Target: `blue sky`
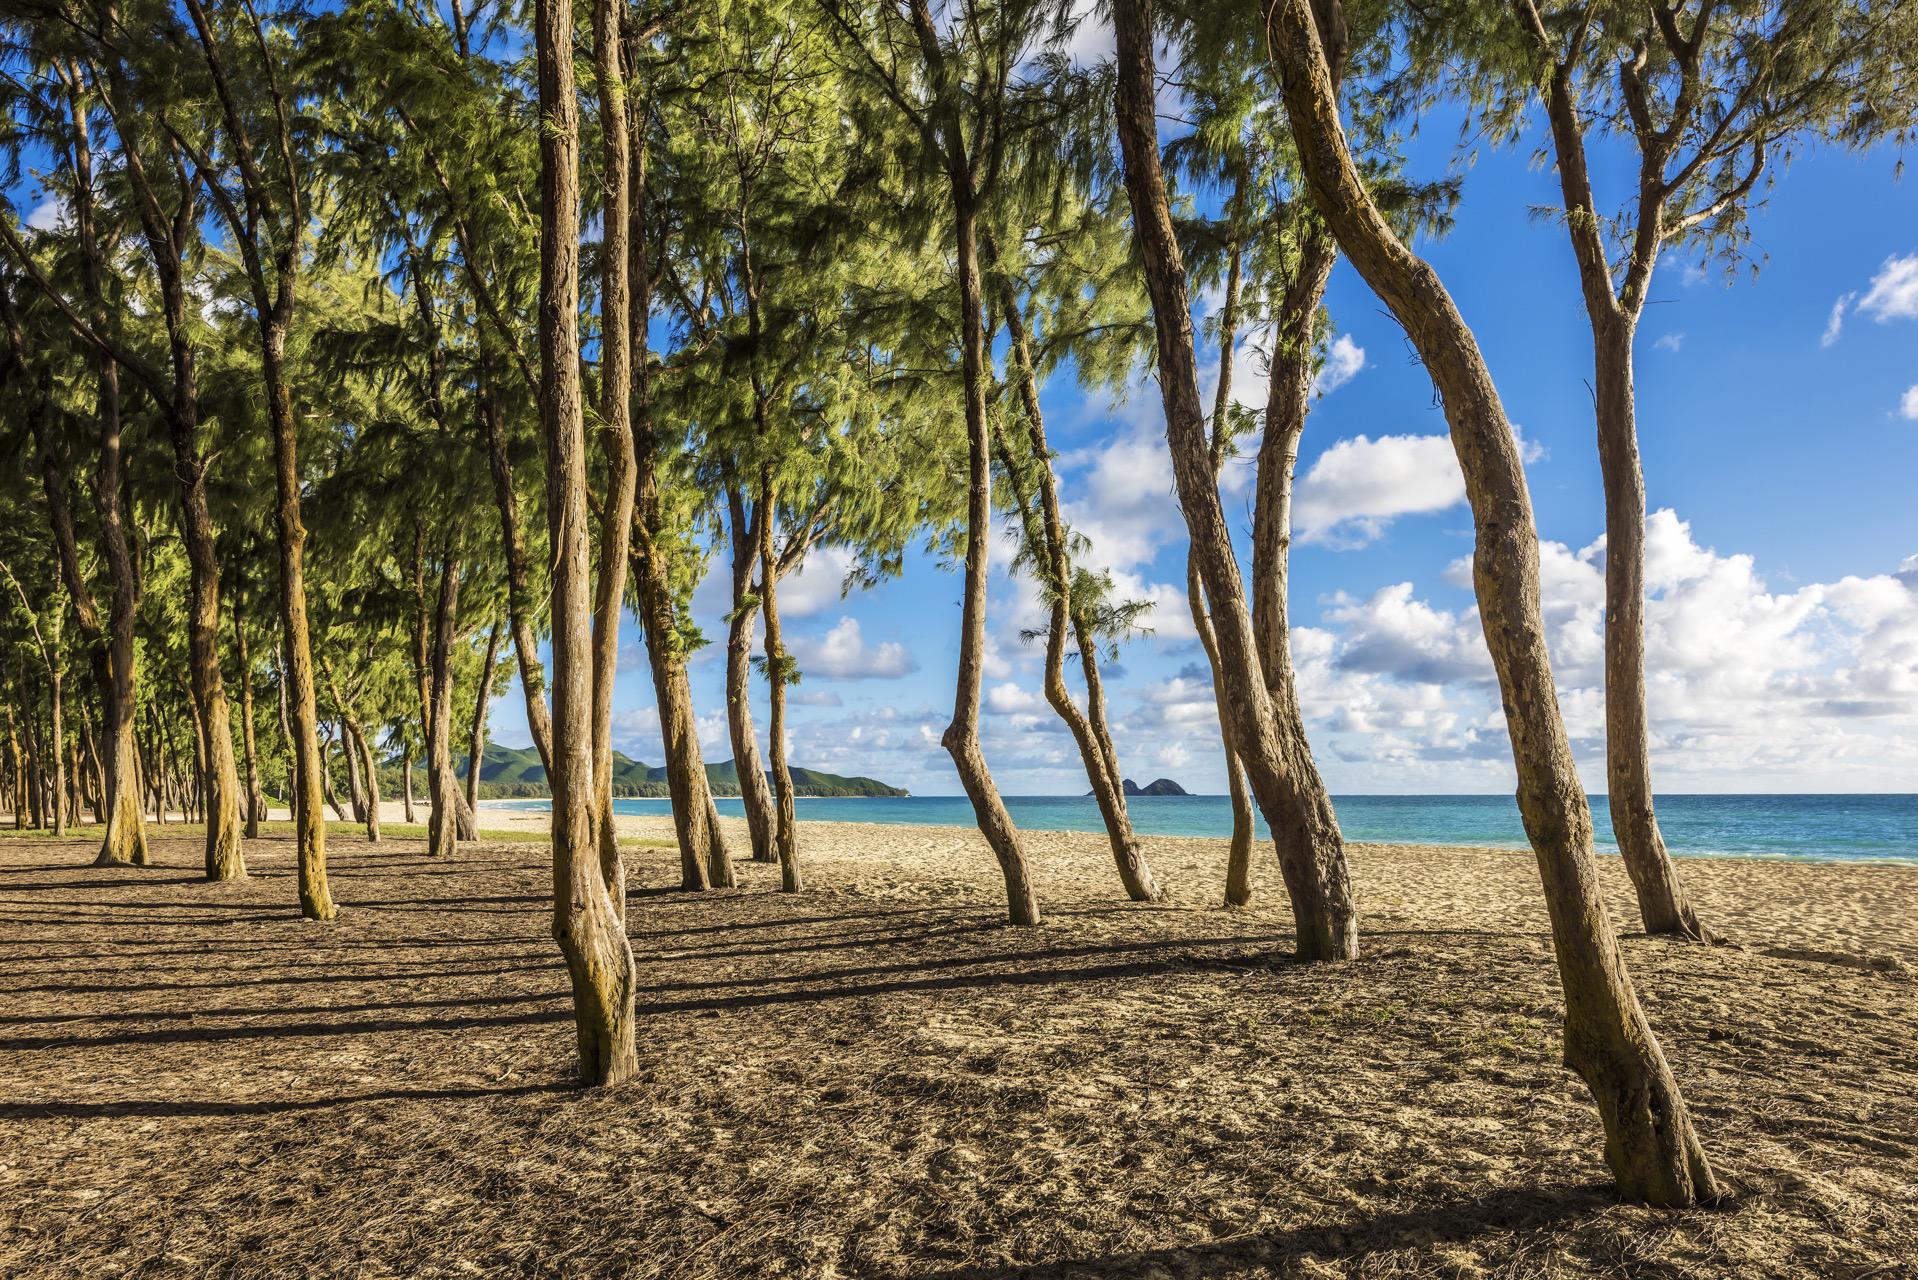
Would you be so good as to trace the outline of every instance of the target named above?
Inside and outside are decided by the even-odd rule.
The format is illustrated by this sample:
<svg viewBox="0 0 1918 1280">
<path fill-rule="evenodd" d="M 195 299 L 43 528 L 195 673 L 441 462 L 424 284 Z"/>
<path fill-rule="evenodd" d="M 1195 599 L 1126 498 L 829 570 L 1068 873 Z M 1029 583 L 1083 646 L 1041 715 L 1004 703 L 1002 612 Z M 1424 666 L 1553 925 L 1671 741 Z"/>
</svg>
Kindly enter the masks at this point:
<svg viewBox="0 0 1918 1280">
<path fill-rule="evenodd" d="M 1758 271 L 1667 255 L 1641 329 L 1636 372 L 1649 503 L 1651 705 L 1656 776 L 1663 791 L 1912 790 L 1918 763 L 1918 183 L 1895 181 L 1895 155 L 1822 152 L 1798 157 L 1751 220 Z M 1316 404 L 1303 446 L 1292 598 L 1296 649 L 1313 744 L 1334 792 L 1497 792 L 1512 786 L 1510 757 L 1461 559 L 1470 553 L 1470 520 L 1431 385 L 1392 318 L 1344 263 L 1327 295 L 1346 378 Z M 1521 149 L 1481 155 L 1467 170 L 1455 231 L 1424 247 L 1474 328 L 1526 444 L 1545 561 L 1545 599 L 1562 699 L 1588 786 L 1602 790 L 1601 498 L 1590 416 L 1588 332 L 1562 228 L 1532 212 L 1556 200 L 1556 178 Z M 1183 606 L 1185 540 L 1167 465 L 1156 384 L 1143 383 L 1120 405 L 1060 377 L 1043 394 L 1070 520 L 1129 592 L 1157 600 L 1153 634 L 1131 641 L 1108 675 L 1117 742 L 1128 776 L 1173 777 L 1195 792 L 1224 790 L 1211 697 Z M 800 581 L 783 588 L 788 640 L 806 673 L 790 716 L 794 763 L 879 777 L 926 795 L 960 790 L 937 736 L 951 714 L 960 576 L 918 555 L 902 580 L 840 600 L 841 558 L 826 552 Z M 1087 784 L 1070 739 L 1039 697 L 1039 649 L 1017 638 L 1039 618 L 1030 585 L 1007 577 L 1009 542 L 996 541 L 984 743 L 1002 789 L 1011 794 L 1080 793 Z M 657 761 L 657 722 L 636 629 L 618 700 L 623 750 Z M 694 658 L 693 683 L 708 759 L 728 758 L 719 644 Z M 1434 126 L 1410 150 L 1414 170 L 1433 177 L 1454 163 L 1452 130 Z M 709 637 L 723 639 L 724 586 L 714 576 L 695 610 Z M 1243 534 L 1249 513 L 1249 460 L 1227 479 L 1228 509 Z M 523 707 L 512 689 L 496 710 L 500 739 L 524 743 Z M 1598 157 L 1605 191 L 1623 193 L 1621 156 Z M 1838 300 L 1848 299 L 1834 340 L 1826 332 Z M 763 736 L 764 689 L 754 691 Z"/>
</svg>

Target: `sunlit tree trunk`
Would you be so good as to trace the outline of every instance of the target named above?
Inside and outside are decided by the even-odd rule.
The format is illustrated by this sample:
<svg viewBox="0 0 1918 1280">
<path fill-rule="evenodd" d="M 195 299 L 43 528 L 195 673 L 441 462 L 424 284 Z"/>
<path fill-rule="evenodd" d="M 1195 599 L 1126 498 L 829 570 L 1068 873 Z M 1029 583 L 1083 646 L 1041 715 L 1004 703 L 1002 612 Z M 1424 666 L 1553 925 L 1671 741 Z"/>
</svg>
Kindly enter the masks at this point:
<svg viewBox="0 0 1918 1280">
<path fill-rule="evenodd" d="M 450 550 L 444 553 L 429 664 L 430 713 L 427 726 L 429 797 L 428 856 L 443 857 L 453 854 L 459 837 L 458 820 L 458 781 L 451 762 L 450 745 L 452 726 L 452 685 L 451 652 L 455 636 L 458 602 L 460 561 Z"/>
<path fill-rule="evenodd" d="M 773 831 L 777 820 L 773 797 L 757 744 L 750 703 L 751 653 L 754 625 L 760 611 L 753 598 L 754 568 L 760 558 L 759 524 L 766 519 L 763 509 L 755 507 L 749 519 L 746 500 L 736 487 L 729 490 L 732 592 L 732 612 L 728 622 L 726 685 L 729 733 L 754 862 L 778 863 Z"/>
<path fill-rule="evenodd" d="M 1123 776 L 1108 726 L 1097 654 L 1099 640 L 1072 596 L 1073 572 L 1037 387 L 1037 377 L 1029 339 L 1017 298 L 1009 282 L 1002 287 L 1001 306 L 1009 336 L 1008 358 L 1019 394 L 1036 485 L 1037 520 L 1026 519 L 1034 555 L 1044 554 L 1046 584 L 1052 596 L 1044 668 L 1044 692 L 1050 706 L 1067 726 L 1080 752 L 1123 887 L 1133 901 L 1155 901 L 1163 896 L 1132 827 L 1124 795 Z M 1084 711 L 1073 701 L 1063 673 L 1068 638 L 1076 640 L 1088 700 Z M 1016 502 L 1021 513 L 1031 513 L 1032 505 L 1023 493 Z M 1016 462 L 1008 455 L 1005 465 L 1009 476 L 1016 475 Z"/>
<path fill-rule="evenodd" d="M 540 117 L 541 192 L 540 287 L 541 418 L 546 442 L 547 504 L 552 552 L 552 749 L 554 932 L 571 976 L 581 1079 L 588 1085 L 619 1084 L 636 1071 L 635 972 L 631 948 L 601 867 L 594 830 L 594 663 L 586 457 L 579 371 L 578 295 L 578 124 L 574 82 L 572 5 L 558 0 L 536 0 L 535 39 Z"/>
<path fill-rule="evenodd" d="M 475 703 L 469 746 L 465 791 L 465 798 L 469 808 L 476 809 L 479 802 L 479 787 L 485 751 L 487 722 L 492 694 L 494 669 L 497 662 L 502 630 L 501 625 L 496 621 L 490 630 Z"/>
<path fill-rule="evenodd" d="M 769 751 L 776 804 L 774 842 L 781 871 L 781 891 L 795 894 L 804 888 L 798 861 L 794 791 L 788 767 L 785 748 L 788 659 L 783 649 L 777 601 L 778 567 L 774 553 L 774 514 L 777 510 L 777 495 L 769 465 L 763 467 L 758 502 L 761 515 L 758 527 L 760 565 L 765 623 L 765 661 L 769 692 Z"/>
<path fill-rule="evenodd" d="M 1155 319 L 1160 384 L 1176 486 L 1210 610 L 1238 751 L 1272 835 L 1294 915 L 1299 958 L 1317 961 L 1349 960 L 1358 954 L 1356 914 L 1340 831 L 1309 749 L 1289 708 L 1276 707 L 1262 670 L 1238 566 L 1219 496 L 1204 410 L 1199 396 L 1189 292 L 1158 155 L 1150 10 L 1138 0 L 1120 0 L 1113 12 L 1118 45 L 1118 125 L 1128 198 Z"/>
<path fill-rule="evenodd" d="M 265 808 L 260 775 L 255 727 L 255 715 L 253 699 L 253 669 L 244 620 L 236 609 L 233 614 L 233 627 L 240 688 L 243 750 L 246 773 L 245 777 L 246 799 L 244 836 L 249 839 L 258 839 Z"/>
<path fill-rule="evenodd" d="M 1339 14 L 1315 15 L 1307 0 L 1271 0 L 1267 35 L 1312 198 L 1351 261 L 1404 327 L 1440 393 L 1475 521 L 1473 576 L 1484 632 L 1499 682 L 1518 780 L 1518 805 L 1540 869 L 1566 1006 L 1565 1058 L 1589 1086 L 1605 1126 L 1607 1158 L 1623 1196 L 1663 1206 L 1686 1206 L 1717 1198 L 1718 1186 L 1675 1080 L 1636 996 L 1609 918 L 1597 872 L 1590 816 L 1556 697 L 1541 607 L 1537 532 L 1517 444 L 1475 338 L 1433 269 L 1403 246 L 1375 207 L 1347 147 L 1321 35 L 1322 20 L 1338 46 L 1345 40 Z"/>
</svg>

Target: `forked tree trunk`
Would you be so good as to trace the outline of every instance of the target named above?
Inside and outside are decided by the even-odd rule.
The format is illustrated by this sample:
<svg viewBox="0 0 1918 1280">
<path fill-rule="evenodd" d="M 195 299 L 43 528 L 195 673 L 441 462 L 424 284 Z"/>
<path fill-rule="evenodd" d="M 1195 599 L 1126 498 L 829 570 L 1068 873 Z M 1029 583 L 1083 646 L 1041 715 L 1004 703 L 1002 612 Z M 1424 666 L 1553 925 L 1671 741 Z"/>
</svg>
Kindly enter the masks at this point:
<svg viewBox="0 0 1918 1280">
<path fill-rule="evenodd" d="M 1024 927 L 1039 924 L 1040 911 L 1019 835 L 1003 803 L 980 746 L 978 724 L 984 659 L 991 513 L 991 446 L 987 404 L 987 375 L 976 204 L 966 177 L 956 172 L 950 176 L 955 216 L 965 413 L 968 441 L 968 506 L 960 648 L 953 718 L 941 736 L 974 810 L 977 822 L 998 862 L 1006 887 L 1010 923 Z"/>
<path fill-rule="evenodd" d="M 1136 0 L 1119 0 L 1113 12 L 1118 48 L 1118 124 L 1127 192 L 1155 319 L 1161 391 L 1177 490 L 1210 608 L 1237 748 L 1272 835 L 1295 918 L 1298 957 L 1315 961 L 1349 960 L 1357 955 L 1357 928 L 1348 869 L 1336 818 L 1292 709 L 1275 704 L 1262 669 L 1238 567 L 1218 493 L 1204 410 L 1199 396 L 1189 295 L 1158 156 L 1150 7 Z"/>
<path fill-rule="evenodd" d="M 1009 335 L 1009 360 L 1018 389 L 1037 486 L 1037 513 L 1023 492 L 1016 495 L 1036 561 L 1043 554 L 1044 578 L 1052 597 L 1045 658 L 1044 690 L 1047 701 L 1071 732 L 1088 776 L 1123 887 L 1132 901 L 1156 901 L 1163 897 L 1130 822 L 1120 768 L 1108 726 L 1097 656 L 1097 640 L 1081 611 L 1075 611 L 1072 590 L 1073 573 L 1040 402 L 1030 341 L 1016 296 L 1009 281 L 1002 286 L 1001 305 Z M 1072 699 L 1063 672 L 1069 631 L 1077 641 L 1088 703 L 1083 712 Z M 1009 476 L 1016 476 L 1016 465 L 1009 451 L 1004 463 Z"/>
<path fill-rule="evenodd" d="M 428 837 L 428 856 L 443 857 L 453 854 L 459 837 L 458 817 L 459 789 L 450 754 L 452 723 L 452 683 L 451 656 L 457 613 L 459 585 L 459 560 L 448 550 L 443 561 L 429 664 L 428 771 L 430 789 Z"/>
<path fill-rule="evenodd" d="M 1655 816 L 1650 765 L 1643 640 L 1645 492 L 1636 432 L 1633 352 L 1636 330 L 1664 236 L 1665 163 L 1679 133 L 1640 134 L 1640 185 L 1630 264 L 1617 291 L 1611 260 L 1594 203 L 1573 80 L 1577 69 L 1555 55 L 1545 94 L 1567 223 L 1593 339 L 1595 419 L 1605 505 L 1605 691 L 1608 799 L 1615 837 L 1636 893 L 1646 931 L 1707 942 L 1710 938 L 1679 880 Z M 1518 15 L 1544 49 L 1551 50 L 1552 40 L 1529 0 L 1521 0 Z"/>
<path fill-rule="evenodd" d="M 1719 1189 L 1675 1080 L 1636 996 L 1610 921 L 1597 873 L 1590 816 L 1555 693 L 1540 602 L 1538 537 L 1517 444 L 1476 341 L 1433 269 L 1401 244 L 1369 198 L 1347 146 L 1318 25 L 1308 0 L 1274 0 L 1267 12 L 1268 40 L 1309 187 L 1341 248 L 1407 331 L 1439 391 L 1465 481 L 1476 532 L 1472 571 L 1485 634 L 1499 681 L 1518 779 L 1518 803 L 1541 873 L 1566 1005 L 1566 1060 L 1590 1087 L 1605 1126 L 1607 1159 L 1624 1197 L 1677 1208 L 1715 1199 Z"/>
<path fill-rule="evenodd" d="M 536 61 L 541 122 L 541 272 L 540 285 L 541 414 L 546 442 L 547 504 L 552 553 L 552 828 L 555 891 L 554 932 L 571 976 L 581 1079 L 588 1085 L 617 1085 L 636 1071 L 635 964 L 624 926 L 603 875 L 595 837 L 594 740 L 594 666 L 586 455 L 578 362 L 578 127 L 573 68 L 573 5 L 556 0 L 537 0 L 535 12 Z"/>
<path fill-rule="evenodd" d="M 233 612 L 233 623 L 240 690 L 243 752 L 246 772 L 245 778 L 246 798 L 244 836 L 249 839 L 259 839 L 265 807 L 260 774 L 254 718 L 253 686 L 253 667 L 244 622 L 238 609 Z"/>
<path fill-rule="evenodd" d="M 729 733 L 750 840 L 752 861 L 777 864 L 779 859 L 773 836 L 777 818 L 764 764 L 758 749 L 750 704 L 751 647 L 758 605 L 752 601 L 754 567 L 760 559 L 758 524 L 766 518 L 758 508 L 749 522 L 744 498 L 735 488 L 728 493 L 731 509 L 732 613 L 728 624 L 726 682 Z"/>
<path fill-rule="evenodd" d="M 337 819 L 343 822 L 349 821 L 348 815 L 339 801 L 334 783 L 331 766 L 332 733 L 322 732 L 319 748 L 319 771 L 322 782 L 322 791 L 325 803 L 331 807 Z"/>
<path fill-rule="evenodd" d="M 773 530 L 778 501 L 769 466 L 764 466 L 760 485 L 758 534 L 765 621 L 765 661 L 769 692 L 769 751 L 776 804 L 774 842 L 781 871 L 781 891 L 795 894 L 804 888 L 798 861 L 794 793 L 785 751 L 786 690 L 789 661 L 783 649 L 777 601 L 778 568 L 773 549 Z"/>
</svg>

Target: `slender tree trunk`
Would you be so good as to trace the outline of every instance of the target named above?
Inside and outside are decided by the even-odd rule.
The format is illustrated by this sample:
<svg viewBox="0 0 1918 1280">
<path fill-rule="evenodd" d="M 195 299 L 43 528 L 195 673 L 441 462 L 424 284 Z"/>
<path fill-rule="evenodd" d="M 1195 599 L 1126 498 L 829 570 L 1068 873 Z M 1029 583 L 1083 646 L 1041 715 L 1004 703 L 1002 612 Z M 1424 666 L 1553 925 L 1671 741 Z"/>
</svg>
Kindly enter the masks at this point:
<svg viewBox="0 0 1918 1280">
<path fill-rule="evenodd" d="M 1646 931 L 1706 942 L 1711 938 L 1680 883 L 1655 816 L 1650 762 L 1643 639 L 1645 490 L 1637 443 L 1633 365 L 1636 328 L 1663 238 L 1662 224 L 1668 192 L 1663 171 L 1672 141 L 1663 135 L 1640 136 L 1640 189 L 1631 263 L 1618 290 L 1590 187 L 1581 121 L 1574 97 L 1573 68 L 1556 58 L 1545 95 L 1567 215 L 1566 224 L 1593 338 L 1595 415 L 1607 530 L 1605 566 L 1605 699 L 1607 734 L 1607 796 L 1618 846 L 1634 886 Z M 1521 3 L 1519 17 L 1541 39 L 1550 42 L 1534 8 Z"/>
<path fill-rule="evenodd" d="M 501 623 L 495 622 L 490 631 L 475 704 L 470 740 L 465 792 L 465 798 L 469 809 L 476 809 L 479 799 L 479 785 L 485 752 L 486 728 L 492 693 L 494 668 L 497 662 L 502 630 Z"/>
<path fill-rule="evenodd" d="M 754 861 L 768 864 L 780 861 L 773 837 L 777 816 L 764 765 L 758 749 L 750 704 L 750 662 L 754 624 L 759 611 L 753 600 L 753 572 L 760 555 L 758 523 L 765 519 L 765 512 L 757 510 L 749 521 L 743 496 L 734 488 L 729 494 L 731 509 L 732 579 L 732 613 L 729 620 L 726 656 L 726 693 L 728 709 L 728 727 Z"/>
<path fill-rule="evenodd" d="M 1299 958 L 1316 961 L 1349 960 L 1357 955 L 1357 927 L 1348 869 L 1337 823 L 1303 735 L 1296 733 L 1290 707 L 1275 706 L 1260 660 L 1237 563 L 1219 496 L 1198 384 L 1186 274 L 1165 191 L 1158 155 L 1149 6 L 1137 0 L 1119 0 L 1113 12 L 1119 51 L 1118 122 L 1127 191 L 1155 318 L 1161 390 L 1177 489 L 1211 612 L 1238 751 L 1272 835 L 1294 913 Z"/>
<path fill-rule="evenodd" d="M 1195 555 L 1187 554 L 1187 593 L 1194 624 L 1214 676 L 1213 685 L 1233 820 L 1225 882 L 1224 902 L 1229 906 L 1248 906 L 1252 897 L 1251 872 L 1252 850 L 1255 831 L 1253 808 L 1234 739 L 1232 713 L 1227 701 L 1226 686 L 1220 675 L 1222 661 L 1206 603 Z"/>
<path fill-rule="evenodd" d="M 305 532 L 301 509 L 301 484 L 298 460 L 298 429 L 284 366 L 284 328 L 268 324 L 263 343 L 263 365 L 270 420 L 274 438 L 277 498 L 276 521 L 281 575 L 281 605 L 292 750 L 298 766 L 294 808 L 302 916 L 328 921 L 337 915 L 326 877 L 326 827 L 322 805 L 317 703 L 304 578 Z"/>
<path fill-rule="evenodd" d="M 427 728 L 429 785 L 431 789 L 428 831 L 428 855 L 440 858 L 454 853 L 459 835 L 458 819 L 459 789 L 450 754 L 452 723 L 452 688 L 451 651 L 455 636 L 459 586 L 460 561 L 450 550 L 444 554 L 429 665 L 430 711 Z"/>
<path fill-rule="evenodd" d="M 45 826 L 44 787 L 44 771 L 41 765 L 42 756 L 40 727 L 37 700 L 29 700 L 24 708 L 27 725 L 26 743 L 27 791 L 27 804 L 30 812 L 32 828 L 38 830 Z"/>
<path fill-rule="evenodd" d="M 57 671 L 49 671 L 47 683 L 49 703 L 50 738 L 53 788 L 52 821 L 54 834 L 59 837 L 66 836 L 67 822 L 66 785 L 67 777 L 65 762 L 62 675 Z"/>
<path fill-rule="evenodd" d="M 254 671 L 243 618 L 237 608 L 232 615 L 239 677 L 246 799 L 244 836 L 248 839 L 258 839 L 265 808 L 259 767 L 252 686 Z"/>
<path fill-rule="evenodd" d="M 8 701 L 5 706 L 8 741 L 8 762 L 13 826 L 15 830 L 24 830 L 26 801 L 23 759 L 12 703 Z"/>
<path fill-rule="evenodd" d="M 1029 339 L 1017 298 L 1009 282 L 1002 286 L 1001 301 L 1010 339 L 1009 356 L 1020 397 L 1037 484 L 1039 539 L 1031 538 L 1033 520 L 1028 520 L 1028 540 L 1046 560 L 1046 582 L 1052 596 L 1045 662 L 1044 691 L 1049 704 L 1071 731 L 1091 783 L 1123 887 L 1132 901 L 1156 901 L 1163 897 L 1131 825 L 1125 799 L 1122 774 L 1108 726 L 1097 657 L 1097 638 L 1081 613 L 1074 613 L 1072 594 L 1073 571 L 1037 389 L 1037 380 Z M 1063 672 L 1069 627 L 1078 644 L 1082 672 L 1087 688 L 1087 706 L 1083 713 L 1072 699 Z M 1024 513 L 1031 508 L 1022 493 L 1017 506 Z M 1006 457 L 1008 475 L 1014 474 L 1013 458 Z"/>
<path fill-rule="evenodd" d="M 364 797 L 364 821 L 368 843 L 379 843 L 382 838 L 380 827 L 380 809 L 381 803 L 378 774 L 378 762 L 361 725 L 354 719 L 348 717 L 345 721 L 345 730 L 355 749 L 361 771 L 361 784 Z"/>
<path fill-rule="evenodd" d="M 538 644 L 534 629 L 535 606 L 532 599 L 526 553 L 519 520 L 517 496 L 507 449 L 504 423 L 483 363 L 479 399 L 481 417 L 486 429 L 490 463 L 502 524 L 502 547 L 507 569 L 509 618 L 531 736 L 550 777 L 552 728 L 545 696 L 545 675 L 538 658 Z"/>
<path fill-rule="evenodd" d="M 334 784 L 330 758 L 333 740 L 331 731 L 322 734 L 319 746 L 319 775 L 322 781 L 322 790 L 325 803 L 331 807 L 337 819 L 343 822 L 349 821 L 348 815 L 340 804 Z"/>
<path fill-rule="evenodd" d="M 626 0 L 594 0 L 593 29 L 602 145 L 601 342 L 601 417 L 607 474 L 607 488 L 593 604 L 592 643 L 594 788 L 596 795 L 596 832 L 601 868 L 616 910 L 623 916 L 626 898 L 625 874 L 613 809 L 611 732 L 620 630 L 636 500 L 637 462 L 632 413 L 633 387 L 631 330 L 634 325 L 631 265 L 632 156 L 628 131 L 626 78 L 621 56 L 621 22 Z"/>
<path fill-rule="evenodd" d="M 778 568 L 773 549 L 774 514 L 777 510 L 777 496 L 769 465 L 763 466 L 760 485 L 758 533 L 765 626 L 765 658 L 769 692 L 769 751 L 776 804 L 775 845 L 781 872 L 781 891 L 795 894 L 804 888 L 798 860 L 794 791 L 785 753 L 786 691 L 789 661 L 783 649 L 777 602 Z"/>
<path fill-rule="evenodd" d="M 1606 511 L 1605 598 L 1605 695 L 1608 801 L 1616 842 L 1633 883 L 1646 932 L 1706 942 L 1712 939 L 1680 881 L 1656 819 L 1652 788 L 1644 654 L 1645 492 L 1636 434 L 1632 347 L 1635 322 L 1621 313 L 1594 323 L 1598 444 Z"/>
<path fill-rule="evenodd" d="M 205 464 L 193 442 L 198 420 L 195 405 L 192 422 L 175 425 L 175 474 L 181 478 L 182 532 L 189 564 L 188 651 L 191 694 L 199 718 L 204 724 L 208 758 L 204 774 L 207 806 L 206 819 L 205 874 L 210 881 L 242 880 L 248 876 L 241 841 L 240 789 L 233 747 L 230 712 L 221 669 L 219 635 L 220 592 L 218 554 L 205 485 Z M 177 409 L 168 420 L 180 417 Z"/>
<path fill-rule="evenodd" d="M 1019 836 L 998 792 L 979 743 L 978 722 L 984 659 L 991 510 L 991 444 L 988 418 L 983 300 L 977 233 L 977 211 L 966 180 L 957 172 L 950 176 L 955 215 L 962 336 L 962 370 L 968 443 L 968 500 L 963 602 L 954 716 L 941 737 L 974 810 L 980 828 L 999 863 L 1007 893 L 1009 922 L 1029 927 L 1040 923 L 1040 910 Z"/>
<path fill-rule="evenodd" d="M 572 5 L 555 0 L 535 0 L 535 38 L 541 126 L 540 406 L 546 445 L 547 505 L 552 553 L 552 755 L 550 776 L 553 799 L 554 933 L 571 975 L 582 1081 L 589 1085 L 619 1084 L 636 1071 L 635 965 L 629 942 L 601 866 L 594 831 L 594 664 L 586 455 L 578 362 L 578 124 L 574 82 Z"/>
<path fill-rule="evenodd" d="M 1402 324 L 1435 382 L 1451 429 L 1475 522 L 1474 581 L 1486 638 L 1499 681 L 1518 777 L 1518 803 L 1541 873 L 1566 1005 L 1566 1060 L 1590 1087 L 1605 1126 L 1607 1158 L 1625 1198 L 1683 1207 L 1717 1198 L 1718 1186 L 1670 1068 L 1640 1006 L 1610 923 L 1597 872 L 1590 816 L 1556 698 L 1540 602 L 1537 533 L 1517 444 L 1476 341 L 1435 272 L 1400 243 L 1369 197 L 1346 145 L 1318 22 L 1306 0 L 1274 0 L 1267 12 L 1269 44 L 1312 197 L 1354 265 Z M 1336 45 L 1345 38 L 1334 13 L 1326 17 Z"/>
<path fill-rule="evenodd" d="M 416 824 L 413 789 L 413 760 L 411 743 L 403 743 L 402 754 L 402 777 L 404 813 L 404 820 L 408 825 Z"/>
<path fill-rule="evenodd" d="M 340 715 L 340 736 L 346 767 L 349 800 L 354 822 L 365 823 L 367 816 L 367 807 L 363 784 L 363 768 L 359 748 L 348 717 L 342 707 Z"/>
</svg>

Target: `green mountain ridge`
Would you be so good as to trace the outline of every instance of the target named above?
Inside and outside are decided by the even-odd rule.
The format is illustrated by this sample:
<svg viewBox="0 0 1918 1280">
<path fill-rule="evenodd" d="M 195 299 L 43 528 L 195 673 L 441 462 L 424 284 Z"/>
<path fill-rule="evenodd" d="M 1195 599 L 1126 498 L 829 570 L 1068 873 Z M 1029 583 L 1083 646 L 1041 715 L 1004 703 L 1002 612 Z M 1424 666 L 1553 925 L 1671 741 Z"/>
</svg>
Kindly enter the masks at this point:
<svg viewBox="0 0 1918 1280">
<path fill-rule="evenodd" d="M 542 761 L 534 748 L 513 748 L 489 741 L 482 756 L 479 793 L 482 799 L 546 797 L 550 794 Z M 868 777 L 850 777 L 799 767 L 788 767 L 796 795 L 808 797 L 903 797 L 910 792 Z M 669 794 L 666 770 L 614 752 L 613 792 L 616 797 L 664 798 Z M 740 795 L 739 775 L 733 760 L 706 764 L 707 779 L 716 796 Z M 464 780 L 467 770 L 467 756 L 455 757 L 455 772 Z"/>
</svg>

